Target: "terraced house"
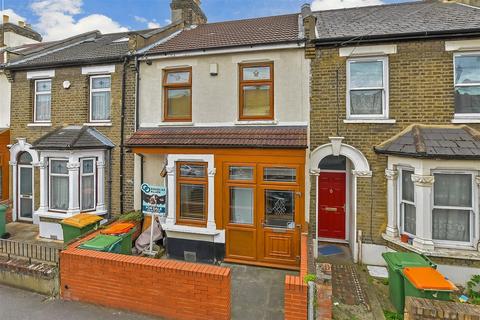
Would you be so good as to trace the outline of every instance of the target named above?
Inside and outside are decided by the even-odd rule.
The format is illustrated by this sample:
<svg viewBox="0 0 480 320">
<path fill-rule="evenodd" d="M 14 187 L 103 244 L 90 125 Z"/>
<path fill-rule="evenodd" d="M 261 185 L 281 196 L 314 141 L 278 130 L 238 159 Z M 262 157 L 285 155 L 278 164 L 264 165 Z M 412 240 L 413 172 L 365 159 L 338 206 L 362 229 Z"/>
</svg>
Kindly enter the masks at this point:
<svg viewBox="0 0 480 320">
<path fill-rule="evenodd" d="M 9 15 L 3 15 L 0 27 L 0 200 L 5 200 L 9 199 L 9 164 L 8 166 L 9 156 L 8 145 L 10 141 L 10 133 L 9 129 L 10 123 L 10 108 L 11 86 L 8 78 L 4 71 L 4 67 L 8 60 L 10 55 L 14 55 L 19 51 L 28 51 L 35 47 L 42 41 L 42 37 L 23 21 L 19 21 L 15 23 L 11 22 Z"/>
<path fill-rule="evenodd" d="M 305 221 L 305 168 L 307 141 L 309 67 L 304 55 L 303 26 L 299 14 L 214 23 L 206 23 L 198 1 L 191 1 L 196 7 L 193 16 L 198 25 L 182 30 L 139 51 L 139 103 L 137 117 L 138 129 L 126 143 L 136 155 L 135 168 L 135 208 L 141 208 L 140 184 L 144 182 L 168 188 L 168 209 L 161 226 L 167 233 L 166 249 L 170 257 L 181 259 L 212 262 L 224 260 L 233 262 L 298 269 L 300 261 L 300 233 Z"/>
<path fill-rule="evenodd" d="M 306 56 L 311 59 L 310 172 L 311 179 L 310 230 L 313 246 L 324 240 L 348 243 L 355 260 L 373 264 L 382 264 L 381 253 L 390 250 L 412 251 L 424 254 L 439 264 L 439 269 L 456 283 L 464 283 L 480 269 L 479 237 L 480 233 L 479 215 L 480 151 L 480 8 L 455 1 L 423 1 L 417 2 L 315 12 L 304 6 L 305 25 L 310 27 Z"/>
</svg>

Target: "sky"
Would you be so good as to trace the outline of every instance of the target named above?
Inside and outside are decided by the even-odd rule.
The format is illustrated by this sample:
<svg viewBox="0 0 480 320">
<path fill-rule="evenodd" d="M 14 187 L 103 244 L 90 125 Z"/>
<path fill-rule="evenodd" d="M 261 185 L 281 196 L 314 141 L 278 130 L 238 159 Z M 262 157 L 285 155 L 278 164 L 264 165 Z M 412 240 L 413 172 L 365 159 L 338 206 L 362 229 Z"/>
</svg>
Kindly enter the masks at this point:
<svg viewBox="0 0 480 320">
<path fill-rule="evenodd" d="M 25 21 L 43 36 L 45 41 L 57 40 L 93 30 L 99 30 L 104 33 L 108 33 L 159 27 L 170 23 L 170 0 L 0 0 L 0 14 L 10 15 L 10 22 Z M 323 10 L 398 2 L 406 0 L 202 0 L 202 8 L 207 16 L 209 22 L 240 19 L 299 12 L 301 5 L 307 2 L 311 3 L 313 10 Z"/>
</svg>

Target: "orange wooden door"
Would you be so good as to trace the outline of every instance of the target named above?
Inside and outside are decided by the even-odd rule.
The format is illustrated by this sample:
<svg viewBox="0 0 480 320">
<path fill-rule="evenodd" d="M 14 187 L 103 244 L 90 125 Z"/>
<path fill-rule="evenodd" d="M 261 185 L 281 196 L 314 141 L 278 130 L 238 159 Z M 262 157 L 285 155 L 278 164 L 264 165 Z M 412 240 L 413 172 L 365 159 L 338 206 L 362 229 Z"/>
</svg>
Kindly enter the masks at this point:
<svg viewBox="0 0 480 320">
<path fill-rule="evenodd" d="M 299 261 L 299 239 L 301 227 L 301 223 L 299 211 L 300 205 L 299 188 L 288 186 L 271 185 L 273 186 L 262 186 L 258 191 L 258 204 L 257 208 L 260 220 L 258 248 L 259 260 L 265 263 L 294 267 L 298 265 Z"/>
<path fill-rule="evenodd" d="M 319 237 L 327 238 L 340 239 L 344 240 L 346 237 L 345 223 L 346 219 L 345 205 L 346 201 L 346 176 L 345 172 L 322 172 L 318 178 L 318 233 Z"/>
</svg>

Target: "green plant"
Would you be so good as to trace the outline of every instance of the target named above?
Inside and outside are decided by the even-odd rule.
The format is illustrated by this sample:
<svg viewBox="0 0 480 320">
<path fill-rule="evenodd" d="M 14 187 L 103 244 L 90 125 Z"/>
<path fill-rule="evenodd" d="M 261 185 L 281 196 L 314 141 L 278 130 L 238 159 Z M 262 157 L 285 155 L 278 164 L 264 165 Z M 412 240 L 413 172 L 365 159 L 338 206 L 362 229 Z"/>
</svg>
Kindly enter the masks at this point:
<svg viewBox="0 0 480 320">
<path fill-rule="evenodd" d="M 386 320 L 402 320 L 404 319 L 403 315 L 390 311 L 386 310 L 384 310 L 384 315 Z"/>
<path fill-rule="evenodd" d="M 137 222 L 141 222 L 143 219 L 143 214 L 139 211 L 133 211 L 119 216 L 119 221 L 126 221 Z"/>
<path fill-rule="evenodd" d="M 478 288 L 480 287 L 480 275 L 474 275 L 467 283 L 467 293 L 470 299 L 470 303 L 478 305 L 480 304 L 480 292 Z"/>
<path fill-rule="evenodd" d="M 307 283 L 311 281 L 314 282 L 317 280 L 317 276 L 314 274 L 308 274 L 304 276 L 304 282 Z"/>
</svg>

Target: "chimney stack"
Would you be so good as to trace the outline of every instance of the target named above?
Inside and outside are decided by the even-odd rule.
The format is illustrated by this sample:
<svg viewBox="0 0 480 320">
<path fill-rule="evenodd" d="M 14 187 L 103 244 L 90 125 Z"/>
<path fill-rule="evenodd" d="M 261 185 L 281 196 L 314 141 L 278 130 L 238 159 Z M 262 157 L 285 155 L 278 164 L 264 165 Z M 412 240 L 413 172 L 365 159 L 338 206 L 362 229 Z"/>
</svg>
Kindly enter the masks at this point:
<svg viewBox="0 0 480 320">
<path fill-rule="evenodd" d="M 173 23 L 183 22 L 184 26 L 187 27 L 195 25 L 203 24 L 207 22 L 207 18 L 201 8 L 201 0 L 172 0 L 170 5 L 171 11 L 171 19 Z"/>
<path fill-rule="evenodd" d="M 4 14 L 3 17 L 3 24 L 10 22 L 9 21 L 9 16 Z"/>
<path fill-rule="evenodd" d="M 312 40 L 316 38 L 316 27 L 317 17 L 312 13 L 311 9 L 310 4 L 306 3 L 302 5 L 301 10 L 301 16 L 303 23 L 304 34 L 306 39 L 308 40 Z"/>
</svg>

